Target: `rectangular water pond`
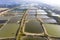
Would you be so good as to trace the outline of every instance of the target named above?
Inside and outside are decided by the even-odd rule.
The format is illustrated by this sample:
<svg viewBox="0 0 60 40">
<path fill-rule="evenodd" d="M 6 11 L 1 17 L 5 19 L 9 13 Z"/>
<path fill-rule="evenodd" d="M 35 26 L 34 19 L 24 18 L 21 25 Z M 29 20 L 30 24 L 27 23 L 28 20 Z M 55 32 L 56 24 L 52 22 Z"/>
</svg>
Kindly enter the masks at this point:
<svg viewBox="0 0 60 40">
<path fill-rule="evenodd" d="M 0 20 L 0 25 L 1 23 L 5 23 L 9 20 Z"/>
<path fill-rule="evenodd" d="M 9 21 L 8 23 L 16 23 L 21 20 L 22 17 L 20 16 L 14 16 L 16 17 L 12 17 Z"/>
<path fill-rule="evenodd" d="M 35 16 L 36 15 L 28 15 L 27 18 L 29 20 L 36 19 Z"/>
<path fill-rule="evenodd" d="M 24 30 L 24 32 L 30 33 L 33 34 L 31 33 L 36 34 L 42 34 L 44 32 L 42 27 L 39 21 L 35 20 L 28 20 L 30 21 L 26 22 Z"/>
<path fill-rule="evenodd" d="M 42 19 L 43 23 L 57 23 L 57 21 L 55 19 L 51 18 L 42 18 L 41 21 Z"/>
<path fill-rule="evenodd" d="M 40 18 L 51 18 L 45 15 L 39 15 L 38 13 L 37 17 Z"/>
</svg>

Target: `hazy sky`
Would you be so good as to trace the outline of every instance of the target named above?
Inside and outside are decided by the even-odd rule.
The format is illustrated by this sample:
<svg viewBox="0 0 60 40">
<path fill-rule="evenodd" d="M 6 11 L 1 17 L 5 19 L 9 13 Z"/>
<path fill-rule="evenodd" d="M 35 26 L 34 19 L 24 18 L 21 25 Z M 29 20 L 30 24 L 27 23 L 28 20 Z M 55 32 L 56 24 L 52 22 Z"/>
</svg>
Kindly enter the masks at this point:
<svg viewBox="0 0 60 40">
<path fill-rule="evenodd" d="M 53 5 L 60 5 L 60 0 L 43 0 L 43 2 Z"/>
<path fill-rule="evenodd" d="M 0 3 L 5 3 L 14 2 L 19 3 L 21 1 L 33 1 L 38 2 L 42 2 L 53 5 L 60 5 L 60 0 L 0 0 Z"/>
<path fill-rule="evenodd" d="M 53 5 L 60 5 L 60 0 L 29 0 L 29 1 L 33 1 L 42 2 Z M 27 1 L 28 1 L 28 0 L 27 0 Z"/>
</svg>

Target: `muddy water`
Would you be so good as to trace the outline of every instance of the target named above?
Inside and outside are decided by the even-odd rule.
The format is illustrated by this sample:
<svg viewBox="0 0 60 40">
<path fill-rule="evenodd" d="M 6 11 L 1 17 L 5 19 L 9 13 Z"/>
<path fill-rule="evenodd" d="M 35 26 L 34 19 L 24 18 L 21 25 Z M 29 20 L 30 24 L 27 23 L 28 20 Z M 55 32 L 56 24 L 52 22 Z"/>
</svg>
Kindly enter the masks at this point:
<svg viewBox="0 0 60 40">
<path fill-rule="evenodd" d="M 41 26 L 39 21 L 35 20 L 31 20 L 27 22 L 25 26 L 25 31 L 31 33 L 42 33 L 43 31 L 43 30 L 42 26 Z"/>
</svg>

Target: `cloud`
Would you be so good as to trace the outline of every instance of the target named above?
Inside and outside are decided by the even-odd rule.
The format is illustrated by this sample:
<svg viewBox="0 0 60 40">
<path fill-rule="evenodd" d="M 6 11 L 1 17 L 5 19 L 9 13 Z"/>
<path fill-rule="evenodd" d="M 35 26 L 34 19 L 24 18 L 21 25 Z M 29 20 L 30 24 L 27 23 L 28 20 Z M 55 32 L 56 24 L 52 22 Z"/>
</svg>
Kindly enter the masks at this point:
<svg viewBox="0 0 60 40">
<path fill-rule="evenodd" d="M 0 0 L 0 4 L 3 3 L 19 3 L 23 1 L 25 1 L 32 2 L 30 1 L 37 2 L 41 2 L 53 5 L 60 5 L 60 0 Z"/>
</svg>

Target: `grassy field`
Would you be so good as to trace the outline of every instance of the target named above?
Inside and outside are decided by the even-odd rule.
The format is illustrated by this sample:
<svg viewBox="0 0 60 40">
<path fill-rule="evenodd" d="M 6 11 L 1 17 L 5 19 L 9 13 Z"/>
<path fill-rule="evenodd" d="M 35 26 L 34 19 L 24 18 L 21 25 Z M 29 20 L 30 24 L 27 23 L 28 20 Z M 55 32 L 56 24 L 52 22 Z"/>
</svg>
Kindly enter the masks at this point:
<svg viewBox="0 0 60 40">
<path fill-rule="evenodd" d="M 0 29 L 3 25 L 4 24 L 0 24 Z"/>
<path fill-rule="evenodd" d="M 48 36 L 55 37 L 60 37 L 60 25 L 54 24 L 44 24 L 44 26 L 47 32 Z"/>
<path fill-rule="evenodd" d="M 5 25 L 7 26 L 3 26 L 5 27 L 1 29 L 0 32 L 0 38 L 3 38 L 1 39 L 6 38 L 11 38 L 16 36 L 16 33 L 19 27 L 18 24 L 12 23 L 10 24 Z"/>
<path fill-rule="evenodd" d="M 47 38 L 41 37 L 34 37 L 24 36 L 26 37 L 22 37 L 21 40 L 47 40 Z"/>
</svg>

